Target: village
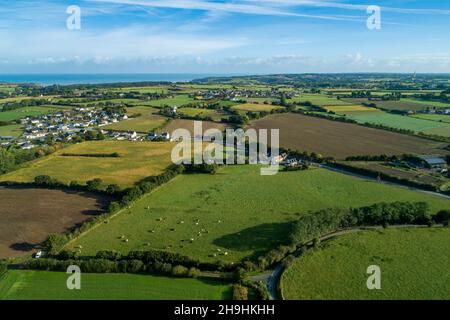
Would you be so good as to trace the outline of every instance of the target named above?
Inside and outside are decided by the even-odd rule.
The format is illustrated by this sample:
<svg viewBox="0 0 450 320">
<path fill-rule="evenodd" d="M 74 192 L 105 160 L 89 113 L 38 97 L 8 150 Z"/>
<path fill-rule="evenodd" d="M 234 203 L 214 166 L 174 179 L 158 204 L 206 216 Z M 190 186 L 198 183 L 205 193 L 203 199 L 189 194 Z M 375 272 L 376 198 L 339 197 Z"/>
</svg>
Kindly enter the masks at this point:
<svg viewBox="0 0 450 320">
<path fill-rule="evenodd" d="M 108 139 L 115 140 L 142 141 L 146 140 L 155 141 L 165 141 L 170 140 L 170 134 L 165 132 L 159 134 L 153 133 L 145 134 L 137 133 L 134 131 L 126 132 L 101 129 L 106 125 L 129 120 L 126 114 L 117 113 L 92 107 L 82 107 L 67 111 L 61 111 L 36 117 L 27 117 L 20 120 L 21 124 L 25 129 L 23 134 L 17 138 L 12 136 L 0 136 L 0 146 L 4 147 L 15 146 L 25 150 L 29 150 L 34 148 L 39 145 L 50 144 L 53 142 L 77 142 L 83 137 L 88 140 L 93 137 L 100 140 Z"/>
</svg>

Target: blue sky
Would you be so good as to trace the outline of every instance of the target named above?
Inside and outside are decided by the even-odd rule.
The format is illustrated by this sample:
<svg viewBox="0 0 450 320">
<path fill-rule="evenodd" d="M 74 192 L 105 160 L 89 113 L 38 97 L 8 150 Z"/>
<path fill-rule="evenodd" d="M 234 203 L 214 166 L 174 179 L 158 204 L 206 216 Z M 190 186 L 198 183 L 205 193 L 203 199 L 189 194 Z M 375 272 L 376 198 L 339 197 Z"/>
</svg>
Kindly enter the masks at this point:
<svg viewBox="0 0 450 320">
<path fill-rule="evenodd" d="M 63 1 L 59 0 L 30 1 L 20 0 L 12 1 L 0 0 L 0 73 L 187 73 L 252 73 L 355 72 L 450 72 L 450 0 L 372 0 L 368 1 L 332 0 L 84 0 Z M 78 5 L 81 10 L 81 30 L 69 30 L 66 26 L 67 15 L 66 10 L 69 5 Z M 381 30 L 367 29 L 368 5 L 378 5 L 381 9 Z"/>
</svg>

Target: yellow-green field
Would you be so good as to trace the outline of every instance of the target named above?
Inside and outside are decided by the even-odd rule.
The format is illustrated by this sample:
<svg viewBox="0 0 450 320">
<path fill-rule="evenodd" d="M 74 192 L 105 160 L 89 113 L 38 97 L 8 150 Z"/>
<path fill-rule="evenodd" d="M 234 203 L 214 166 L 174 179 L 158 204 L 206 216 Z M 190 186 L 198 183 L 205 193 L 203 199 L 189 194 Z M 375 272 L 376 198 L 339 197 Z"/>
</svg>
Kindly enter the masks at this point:
<svg viewBox="0 0 450 320">
<path fill-rule="evenodd" d="M 378 109 L 374 108 L 367 107 L 360 105 L 336 105 L 330 106 L 332 105 L 328 106 L 323 107 L 328 111 L 334 112 L 337 113 L 349 112 L 362 111 L 378 111 Z"/>
<path fill-rule="evenodd" d="M 34 161 L 22 168 L 4 175 L 0 176 L 0 181 L 11 181 L 26 182 L 33 181 L 36 176 L 41 175 L 48 175 L 61 181 L 67 183 L 75 180 L 82 183 L 97 178 L 103 179 L 105 185 L 110 184 L 117 184 L 123 187 L 127 187 L 131 186 L 142 179 L 149 176 L 159 175 L 171 164 L 170 155 L 174 144 L 169 142 L 141 142 L 119 141 L 92 141 L 70 146 L 51 155 Z M 62 156 L 64 153 L 75 154 L 100 154 L 98 153 L 110 154 L 116 152 L 121 156 L 116 158 L 73 157 Z"/>
<path fill-rule="evenodd" d="M 9 136 L 18 137 L 23 134 L 22 126 L 20 125 L 9 125 L 5 126 L 0 126 L 0 136 Z"/>
<path fill-rule="evenodd" d="M 247 104 L 242 104 L 233 106 L 232 108 L 239 111 L 262 112 L 265 111 L 267 112 L 269 112 L 272 110 L 282 108 L 278 106 L 269 105 L 265 104 L 245 103 Z"/>
<path fill-rule="evenodd" d="M 147 133 L 165 124 L 167 120 L 166 118 L 160 115 L 155 114 L 158 110 L 150 107 L 141 106 L 143 107 L 137 107 L 127 108 L 127 115 L 132 118 L 102 127 L 102 129 L 108 130 L 127 131 L 134 131 L 142 133 Z"/>
</svg>

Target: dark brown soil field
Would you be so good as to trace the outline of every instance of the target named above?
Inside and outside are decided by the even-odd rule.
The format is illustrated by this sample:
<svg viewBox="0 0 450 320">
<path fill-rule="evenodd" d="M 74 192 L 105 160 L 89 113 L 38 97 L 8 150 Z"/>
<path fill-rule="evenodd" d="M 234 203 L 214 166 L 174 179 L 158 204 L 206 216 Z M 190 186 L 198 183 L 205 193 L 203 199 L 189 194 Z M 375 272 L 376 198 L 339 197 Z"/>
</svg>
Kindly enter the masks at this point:
<svg viewBox="0 0 450 320">
<path fill-rule="evenodd" d="M 344 159 L 349 156 L 364 155 L 378 155 L 385 154 L 389 155 L 414 154 L 441 154 L 446 152 L 440 148 L 444 148 L 447 144 L 382 130 L 374 129 L 358 125 L 328 120 L 296 114 L 275 114 L 253 122 L 250 127 L 257 129 L 280 129 L 280 146 L 300 151 L 316 152 L 326 156 L 331 156 L 337 159 Z"/>
<path fill-rule="evenodd" d="M 30 253 L 40 243 L 45 240 L 50 233 L 61 233 L 94 216 L 102 213 L 112 199 L 101 196 L 76 192 L 56 190 L 25 188 L 12 188 L 0 187 L 0 258 L 15 257 Z"/>
</svg>

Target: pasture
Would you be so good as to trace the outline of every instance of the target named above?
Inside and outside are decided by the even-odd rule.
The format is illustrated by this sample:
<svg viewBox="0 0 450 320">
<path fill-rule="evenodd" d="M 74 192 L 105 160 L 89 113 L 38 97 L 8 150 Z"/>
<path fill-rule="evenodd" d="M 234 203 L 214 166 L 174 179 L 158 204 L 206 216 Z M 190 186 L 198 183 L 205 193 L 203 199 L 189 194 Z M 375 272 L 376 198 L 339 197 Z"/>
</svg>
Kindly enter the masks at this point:
<svg viewBox="0 0 450 320">
<path fill-rule="evenodd" d="M 341 114 L 341 113 L 350 112 L 368 112 L 379 111 L 375 108 L 371 108 L 360 105 L 339 105 L 337 106 L 325 106 L 325 109 L 329 112 L 333 112 Z"/>
<path fill-rule="evenodd" d="M 414 114 L 416 115 L 412 115 L 412 117 L 425 120 L 441 122 L 450 123 L 450 115 L 438 114 Z"/>
<path fill-rule="evenodd" d="M 194 102 L 197 101 L 191 98 L 187 95 L 181 95 L 183 94 L 179 95 L 175 95 L 172 97 L 154 100 L 147 101 L 145 102 L 139 103 L 139 105 L 147 105 L 157 107 L 162 107 L 167 105 L 171 107 L 175 106 L 180 107 Z"/>
<path fill-rule="evenodd" d="M 450 123 L 440 122 L 400 115 L 388 113 L 383 111 L 371 112 L 364 111 L 362 112 L 348 112 L 344 115 L 348 118 L 352 119 L 362 124 L 367 123 L 382 125 L 394 128 L 401 129 L 411 130 L 415 132 L 434 133 L 440 132 L 442 136 L 450 137 Z"/>
<path fill-rule="evenodd" d="M 31 251 L 35 246 L 45 240 L 50 233 L 60 233 L 94 216 L 104 212 L 111 199 L 107 197 L 92 194 L 69 191 L 38 189 L 12 188 L 0 187 L 0 258 L 13 257 L 19 256 Z"/>
<path fill-rule="evenodd" d="M 301 94 L 296 96 L 292 99 L 287 99 L 288 102 L 304 102 L 308 101 L 315 105 L 323 106 L 330 105 L 334 106 L 339 105 L 360 104 L 358 103 L 349 103 L 342 100 L 336 98 L 336 97 L 323 94 Z"/>
<path fill-rule="evenodd" d="M 9 136 L 18 137 L 22 135 L 23 133 L 22 126 L 20 125 L 7 125 L 5 126 L 0 126 L 0 136 Z"/>
<path fill-rule="evenodd" d="M 147 133 L 165 124 L 167 119 L 163 116 L 156 114 L 157 110 L 153 108 L 149 107 L 132 107 L 127 109 L 127 114 L 130 118 L 127 120 L 125 120 L 102 127 L 102 129 L 108 130 L 121 131 L 134 131 L 142 133 Z"/>
<path fill-rule="evenodd" d="M 276 114 L 252 122 L 251 127 L 257 129 L 280 129 L 280 145 L 284 147 L 300 151 L 316 152 L 326 156 L 331 156 L 339 159 L 343 159 L 349 156 L 364 155 L 375 155 L 386 154 L 390 155 L 413 154 L 447 154 L 443 149 L 447 144 L 382 130 L 374 129 L 358 125 L 323 119 L 297 114 Z"/>
<path fill-rule="evenodd" d="M 51 155 L 31 162 L 22 168 L 4 175 L 0 176 L 0 181 L 11 181 L 26 182 L 33 181 L 37 175 L 48 175 L 68 184 L 74 180 L 83 183 L 98 177 L 103 180 L 104 185 L 117 184 L 122 187 L 129 187 L 144 178 L 161 174 L 171 163 L 170 155 L 174 143 L 166 142 L 141 142 L 119 141 L 91 141 L 70 146 Z M 117 152 L 120 156 L 115 158 L 62 156 L 63 153 L 76 154 L 109 154 Z"/>
<path fill-rule="evenodd" d="M 443 244 L 450 242 L 450 229 L 431 228 L 423 229 L 390 229 L 374 231 L 367 231 L 345 235 L 326 242 L 320 248 L 309 251 L 303 256 L 297 258 L 282 276 L 282 289 L 283 295 L 287 300 L 310 299 L 376 300 L 380 299 L 411 300 L 422 299 L 429 300 L 448 299 L 450 295 L 450 275 L 449 271 L 450 259 L 448 247 Z M 378 265 L 381 270 L 381 290 L 369 290 L 365 284 L 369 276 L 366 271 L 369 265 Z"/>
<path fill-rule="evenodd" d="M 426 109 L 426 106 L 432 106 L 421 101 L 409 99 L 402 99 L 399 101 L 370 101 L 365 98 L 346 98 L 341 100 L 353 104 L 372 103 L 376 104 L 377 107 L 389 110 L 410 111 L 408 110 L 414 111 L 418 111 Z"/>
<path fill-rule="evenodd" d="M 240 111 L 257 112 L 261 112 L 266 111 L 264 112 L 269 112 L 275 109 L 280 109 L 281 107 L 268 104 L 245 103 L 247 104 L 242 104 L 233 106 L 232 109 Z"/>
<path fill-rule="evenodd" d="M 175 120 L 170 121 L 167 125 L 162 128 L 161 128 L 156 131 L 160 133 L 163 132 L 167 132 L 171 134 L 172 136 L 173 131 L 177 130 L 178 129 L 186 129 L 190 132 L 193 137 L 194 133 L 194 120 L 179 119 L 175 119 Z M 202 134 L 203 132 L 204 134 L 206 130 L 214 128 L 219 130 L 222 131 L 226 129 L 227 125 L 222 123 L 218 123 L 209 121 L 201 121 L 203 130 Z"/>
<path fill-rule="evenodd" d="M 58 111 L 58 109 L 50 106 L 35 106 L 31 107 L 26 107 L 20 108 L 10 111 L 6 111 L 0 112 L 0 121 L 5 121 L 7 122 L 21 119 L 27 117 L 36 117 L 54 112 Z"/>
<path fill-rule="evenodd" d="M 181 108 L 176 112 L 182 116 L 196 117 L 205 118 L 207 117 L 212 119 L 215 121 L 219 121 L 223 118 L 227 117 L 227 114 L 213 109 L 198 108 L 194 108 L 184 107 L 186 108 Z"/>
<path fill-rule="evenodd" d="M 68 249 L 74 250 L 82 245 L 82 255 L 92 255 L 101 250 L 107 249 L 126 253 L 132 250 L 145 250 L 151 249 L 175 252 L 205 261 L 221 261 L 236 262 L 246 258 L 254 258 L 286 242 L 291 223 L 307 212 L 332 207 L 357 207 L 384 201 L 388 202 L 401 201 L 426 201 L 431 205 L 433 212 L 449 206 L 450 202 L 441 198 L 347 176 L 321 169 L 291 172 L 281 172 L 273 176 L 260 176 L 259 166 L 245 165 L 223 166 L 216 175 L 200 174 L 185 174 L 145 196 L 134 204 L 130 210 L 126 209 L 109 221 L 88 232 L 69 245 Z"/>
<path fill-rule="evenodd" d="M 68 274 L 61 272 L 31 271 L 18 270 L 11 270 L 0 280 L 0 300 L 230 300 L 232 296 L 232 286 L 213 281 L 192 279 L 171 278 L 148 275 L 122 274 L 89 274 L 83 273 L 81 277 L 81 290 L 68 290 L 66 284 Z"/>
</svg>

